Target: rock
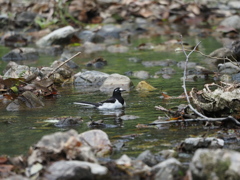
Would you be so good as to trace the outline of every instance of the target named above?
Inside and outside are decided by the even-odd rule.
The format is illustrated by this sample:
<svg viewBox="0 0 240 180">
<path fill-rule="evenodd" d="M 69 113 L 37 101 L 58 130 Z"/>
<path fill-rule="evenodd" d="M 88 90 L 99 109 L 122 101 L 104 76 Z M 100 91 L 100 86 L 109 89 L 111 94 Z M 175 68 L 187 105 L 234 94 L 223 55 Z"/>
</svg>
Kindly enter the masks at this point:
<svg viewBox="0 0 240 180">
<path fill-rule="evenodd" d="M 74 130 L 70 130 L 66 132 L 59 132 L 52 134 L 43 136 L 40 141 L 36 144 L 34 149 L 28 158 L 28 165 L 30 166 L 37 162 L 41 163 L 45 161 L 49 161 L 51 159 L 57 159 L 62 152 L 64 148 L 64 144 L 67 142 L 70 137 L 77 137 L 78 133 Z"/>
<path fill-rule="evenodd" d="M 2 42 L 5 46 L 17 48 L 15 47 L 22 47 L 27 46 L 28 42 L 27 36 L 26 38 L 25 35 L 21 33 L 13 32 L 8 32 L 4 34 L 1 38 L 1 44 Z"/>
<path fill-rule="evenodd" d="M 229 7 L 232 8 L 236 9 L 240 9 L 240 2 L 238 1 L 229 1 L 228 4 Z"/>
<path fill-rule="evenodd" d="M 149 166 L 151 167 L 152 166 L 156 165 L 158 162 L 156 158 L 150 151 L 151 150 L 147 150 L 143 152 L 135 159 L 138 160 L 139 160 L 143 162 Z"/>
<path fill-rule="evenodd" d="M 25 91 L 26 92 L 22 93 L 22 95 L 17 97 L 14 101 L 9 104 L 6 109 L 8 111 L 13 111 L 26 110 L 28 108 L 35 108 L 44 106 L 44 104 L 35 94 L 30 91 Z"/>
<path fill-rule="evenodd" d="M 105 92 L 112 92 L 114 88 L 120 87 L 125 90 L 128 91 L 130 91 L 130 89 L 133 85 L 133 84 L 129 77 L 115 73 L 116 74 L 112 74 L 105 80 L 100 88 L 100 91 Z"/>
<path fill-rule="evenodd" d="M 80 134 L 79 135 L 78 137 L 80 141 L 84 144 L 89 146 L 92 147 L 96 155 L 96 156 L 101 157 L 108 155 L 112 152 L 112 145 L 109 139 L 107 134 L 104 131 L 100 130 L 91 130 Z"/>
<path fill-rule="evenodd" d="M 136 87 L 136 90 L 139 91 L 152 91 L 157 89 L 155 88 L 149 84 L 145 81 L 140 81 Z"/>
<path fill-rule="evenodd" d="M 96 44 L 91 42 L 86 42 L 83 44 L 84 50 L 84 52 L 87 54 L 89 54 L 97 52 L 106 50 L 106 45 L 104 44 L 98 44 L 100 43 Z"/>
<path fill-rule="evenodd" d="M 90 71 L 80 72 L 74 75 L 75 80 L 74 81 L 74 85 L 77 86 L 101 86 L 109 76 L 110 75 L 102 72 L 96 71 L 92 70 L 94 71 Z"/>
<path fill-rule="evenodd" d="M 122 120 L 133 120 L 141 117 L 133 115 L 132 115 L 124 115 L 120 117 Z"/>
<path fill-rule="evenodd" d="M 69 40 L 73 35 L 76 31 L 72 26 L 68 26 L 61 28 L 54 31 L 38 40 L 36 43 L 37 46 L 41 47 L 45 47 L 50 46 L 54 44 L 59 44 L 58 42 L 64 41 L 65 42 Z"/>
<path fill-rule="evenodd" d="M 63 118 L 59 119 L 59 121 L 53 125 L 57 126 L 55 127 L 60 127 L 75 126 L 80 125 L 83 121 L 84 120 L 80 117 L 65 117 L 67 118 Z"/>
<path fill-rule="evenodd" d="M 132 57 L 128 58 L 129 61 L 135 63 L 141 63 L 142 61 L 142 59 L 135 57 Z"/>
<path fill-rule="evenodd" d="M 22 12 L 17 14 L 16 13 L 15 21 L 18 26 L 22 27 L 27 26 L 34 23 L 34 20 L 37 15 L 36 13 L 25 11 Z"/>
<path fill-rule="evenodd" d="M 129 48 L 127 46 L 119 45 L 111 45 L 107 47 L 107 51 L 111 52 L 112 53 L 124 53 L 128 52 Z"/>
<path fill-rule="evenodd" d="M 23 48 L 19 48 L 11 50 L 11 51 L 2 57 L 2 60 L 7 61 L 13 61 L 30 60 L 38 60 L 39 56 L 39 55 L 36 49 L 35 48 L 25 47 L 21 47 Z"/>
<path fill-rule="evenodd" d="M 106 167 L 96 164 L 87 162 L 79 161 L 66 161 L 62 160 L 54 163 L 48 168 L 45 174 L 45 178 L 49 180 L 56 180 L 60 179 L 69 180 L 80 180 L 87 179 L 92 180 L 90 179 L 95 179 L 94 176 L 101 176 L 106 175 L 108 171 Z"/>
<path fill-rule="evenodd" d="M 182 165 L 178 160 L 174 158 L 170 158 L 152 167 L 152 168 L 151 172 L 155 174 L 153 179 L 156 180 L 160 179 L 169 180 L 181 179 L 183 178 L 182 176 L 184 175 Z"/>
<path fill-rule="evenodd" d="M 240 29 L 240 16 L 236 15 L 235 15 L 228 17 L 223 20 L 220 24 L 220 26 L 231 27 L 236 29 Z"/>
<path fill-rule="evenodd" d="M 217 149 L 213 150 L 209 149 L 198 149 L 195 153 L 192 159 L 189 167 L 189 171 L 190 171 L 192 176 L 191 179 L 202 179 L 206 180 L 219 179 L 240 179 L 240 153 L 235 151 L 223 149 Z"/>
<path fill-rule="evenodd" d="M 14 175 L 7 178 L 3 178 L 6 180 L 28 180 L 30 179 L 23 176 L 19 175 Z"/>
<path fill-rule="evenodd" d="M 151 168 L 142 162 L 143 161 L 137 160 L 131 160 L 128 156 L 124 154 L 120 158 L 115 161 L 117 168 L 124 172 L 132 177 L 135 177 L 137 179 L 141 179 L 141 177 L 147 178 L 145 177 L 150 174 Z"/>
<path fill-rule="evenodd" d="M 140 79 L 148 79 L 150 76 L 149 72 L 145 71 L 135 71 L 137 72 L 133 72 L 133 76 Z"/>
<path fill-rule="evenodd" d="M 224 141 L 221 139 L 216 138 L 212 137 L 208 137 L 206 138 L 188 138 L 184 140 L 185 141 L 181 143 L 180 147 L 182 151 L 187 152 L 185 151 L 190 152 L 194 151 L 199 148 L 222 148 L 224 145 Z"/>
<path fill-rule="evenodd" d="M 186 68 L 185 67 L 185 61 L 181 61 L 177 63 L 177 66 L 182 69 Z M 192 62 L 188 62 L 187 64 L 187 68 L 194 68 L 197 64 L 198 63 Z"/>
<path fill-rule="evenodd" d="M 96 34 L 92 31 L 88 30 L 85 30 L 81 31 L 78 35 L 78 37 L 84 42 L 91 42 L 95 35 Z"/>
<path fill-rule="evenodd" d="M 227 62 L 223 64 L 218 64 L 219 73 L 226 74 L 235 74 L 240 72 L 240 69 L 239 64 L 236 64 L 232 62 Z"/>
<path fill-rule="evenodd" d="M 172 75 L 176 73 L 176 72 L 173 68 L 167 67 L 163 68 L 161 70 L 156 72 L 155 75 L 159 75 L 160 74 L 164 75 L 165 74 Z"/>
<path fill-rule="evenodd" d="M 158 61 L 143 61 L 142 63 L 145 67 L 149 67 L 162 66 L 164 66 L 162 67 L 174 65 L 177 63 L 173 60 L 169 59 L 168 60 Z"/>
</svg>

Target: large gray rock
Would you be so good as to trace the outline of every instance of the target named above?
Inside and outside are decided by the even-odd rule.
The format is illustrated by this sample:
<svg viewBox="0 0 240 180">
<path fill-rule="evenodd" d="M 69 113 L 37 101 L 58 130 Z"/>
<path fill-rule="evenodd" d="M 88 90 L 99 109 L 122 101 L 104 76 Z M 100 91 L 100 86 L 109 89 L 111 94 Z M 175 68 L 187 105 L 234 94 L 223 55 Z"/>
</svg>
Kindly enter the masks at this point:
<svg viewBox="0 0 240 180">
<path fill-rule="evenodd" d="M 130 91 L 130 89 L 133 85 L 133 84 L 129 77 L 115 73 L 116 74 L 111 74 L 104 82 L 100 88 L 100 91 L 105 92 L 112 92 L 114 88 L 119 87 L 120 87 L 125 90 L 128 91 Z"/>
<path fill-rule="evenodd" d="M 72 36 L 76 31 L 72 26 L 67 26 L 62 28 L 61 28 L 54 31 L 38 40 L 36 43 L 37 46 L 42 47 L 50 46 L 54 44 L 55 42 L 63 40 L 66 40 Z"/>
<path fill-rule="evenodd" d="M 181 179 L 181 176 L 185 174 L 180 171 L 183 171 L 182 165 L 178 160 L 174 158 L 170 158 L 154 166 L 153 166 L 151 171 L 155 174 L 153 179 L 156 180 L 160 179 L 169 180 Z"/>
<path fill-rule="evenodd" d="M 80 72 L 74 75 L 75 79 L 74 81 L 74 85 L 79 86 L 101 86 L 105 80 L 109 77 L 109 74 L 103 73 L 104 72 L 94 71 L 87 71 L 83 72 Z"/>
<path fill-rule="evenodd" d="M 2 60 L 7 61 L 13 61 L 30 60 L 38 60 L 39 56 L 39 55 L 38 51 L 34 48 L 28 47 L 23 47 L 21 48 L 17 48 L 12 50 L 8 53 L 2 57 Z"/>
<path fill-rule="evenodd" d="M 198 149 L 195 153 L 190 164 L 189 169 L 192 175 L 191 179 L 206 180 L 210 180 L 214 179 L 218 180 L 231 179 L 240 179 L 240 153 L 235 151 L 223 149 L 212 150 L 208 149 Z"/>
<path fill-rule="evenodd" d="M 112 145 L 109 139 L 107 134 L 104 131 L 100 130 L 89 130 L 91 131 L 87 131 L 80 134 L 79 135 L 78 137 L 81 142 L 86 145 L 91 146 L 94 151 L 96 155 L 96 156 L 101 157 L 106 156 L 104 155 L 109 155 L 112 151 Z"/>
<path fill-rule="evenodd" d="M 89 180 L 94 179 L 94 176 L 97 175 L 99 176 L 106 175 L 108 171 L 106 167 L 97 164 L 81 161 L 59 161 L 54 163 L 47 169 L 47 173 L 45 173 L 45 175 L 46 179 L 51 180 L 57 180 L 61 179 L 68 180 L 80 180 L 87 179 Z"/>
<path fill-rule="evenodd" d="M 231 27 L 236 29 L 240 29 L 240 16 L 236 15 L 232 16 L 231 16 L 224 19 L 220 24 L 220 26 Z"/>
</svg>

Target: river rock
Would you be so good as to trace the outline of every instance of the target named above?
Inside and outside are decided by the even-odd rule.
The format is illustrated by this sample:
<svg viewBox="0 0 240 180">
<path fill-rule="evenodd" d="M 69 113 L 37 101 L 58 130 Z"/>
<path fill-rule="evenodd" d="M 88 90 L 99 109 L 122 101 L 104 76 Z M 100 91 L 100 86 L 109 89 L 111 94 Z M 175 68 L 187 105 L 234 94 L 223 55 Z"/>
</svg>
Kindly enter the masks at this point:
<svg viewBox="0 0 240 180">
<path fill-rule="evenodd" d="M 240 16 L 236 15 L 232 16 L 231 16 L 224 19 L 220 24 L 220 26 L 231 27 L 236 29 L 240 29 Z"/>
<path fill-rule="evenodd" d="M 129 48 L 127 46 L 121 45 L 111 45 L 107 47 L 107 51 L 108 51 L 112 53 L 124 53 L 128 52 Z"/>
<path fill-rule="evenodd" d="M 23 12 L 16 14 L 15 21 L 16 24 L 21 27 L 27 26 L 34 23 L 34 19 L 36 18 L 37 14 L 32 12 L 24 11 Z"/>
<path fill-rule="evenodd" d="M 102 43 L 95 44 L 95 43 L 90 42 L 86 42 L 83 44 L 84 50 L 84 52 L 87 54 L 89 54 L 97 52 L 106 50 L 106 45 Z"/>
<path fill-rule="evenodd" d="M 207 180 L 220 179 L 218 180 L 225 179 L 240 179 L 240 153 L 235 151 L 224 149 L 217 149 L 213 150 L 209 149 L 198 149 L 195 153 L 191 161 L 189 168 L 190 171 L 192 176 L 191 179 L 201 179 Z"/>
<path fill-rule="evenodd" d="M 174 65 L 176 64 L 176 61 L 169 59 L 165 60 L 157 61 L 143 61 L 142 63 L 145 67 L 149 67 L 162 66 L 164 67 Z"/>
<path fill-rule="evenodd" d="M 218 64 L 218 67 L 219 73 L 226 74 L 235 74 L 240 72 L 240 68 L 238 63 L 231 62 L 227 62 L 223 64 Z"/>
<path fill-rule="evenodd" d="M 162 179 L 167 180 L 169 180 L 182 179 L 184 174 L 179 172 L 183 172 L 183 168 L 181 163 L 176 159 L 174 158 L 170 158 L 152 167 L 151 173 L 155 174 L 153 179 L 156 180 Z"/>
<path fill-rule="evenodd" d="M 78 137 L 80 141 L 84 144 L 89 146 L 92 147 L 96 155 L 96 156 L 101 157 L 106 156 L 104 155 L 109 155 L 112 151 L 112 145 L 109 139 L 107 134 L 104 131 L 100 130 L 89 130 L 91 131 L 87 131 L 80 134 L 79 135 Z"/>
<path fill-rule="evenodd" d="M 35 94 L 30 91 L 26 91 L 20 96 L 19 96 L 7 106 L 6 110 L 9 111 L 14 111 L 25 110 L 29 108 L 35 108 L 44 106 L 44 104 Z"/>
<path fill-rule="evenodd" d="M 108 171 L 107 168 L 98 164 L 91 163 L 82 161 L 66 161 L 62 160 L 54 163 L 48 168 L 45 174 L 45 178 L 49 180 L 55 180 L 60 179 L 69 180 L 94 179 L 94 176 L 101 176 L 106 175 Z"/>
<path fill-rule="evenodd" d="M 12 50 L 8 53 L 2 57 L 2 60 L 7 61 L 13 61 L 30 60 L 38 60 L 39 56 L 39 54 L 35 48 L 25 47 L 21 47 L 23 48 L 17 48 Z"/>
<path fill-rule="evenodd" d="M 157 164 L 158 163 L 159 163 L 157 159 L 156 160 L 156 156 L 153 155 L 150 150 L 146 150 L 140 154 L 136 159 L 137 160 L 139 160 L 143 162 L 149 166 L 151 167 Z"/>
<path fill-rule="evenodd" d="M 133 76 L 140 79 L 148 79 L 150 76 L 149 72 L 145 71 L 141 70 L 143 71 L 137 71 L 133 72 Z"/>
<path fill-rule="evenodd" d="M 112 92 L 114 88 L 120 87 L 125 90 L 128 91 L 130 91 L 130 89 L 133 85 L 133 84 L 129 77 L 115 73 L 116 74 L 112 74 L 105 80 L 100 88 L 100 91 L 105 92 Z"/>
<path fill-rule="evenodd" d="M 109 76 L 110 75 L 102 72 L 96 71 L 92 70 L 94 71 L 90 71 L 80 72 L 74 75 L 75 80 L 74 81 L 74 85 L 77 86 L 101 86 Z"/>
<path fill-rule="evenodd" d="M 54 31 L 38 40 L 36 43 L 37 46 L 41 47 L 45 47 L 50 46 L 54 44 L 58 44 L 55 42 L 60 41 L 58 42 L 62 41 L 66 41 L 71 38 L 76 31 L 72 26 L 67 26 L 62 28 L 61 28 Z"/>
<path fill-rule="evenodd" d="M 183 141 L 180 146 L 181 150 L 185 152 L 185 151 L 190 152 L 194 151 L 199 148 L 222 148 L 224 145 L 224 141 L 221 139 L 216 138 L 212 137 L 202 138 L 198 137 L 200 138 L 188 138 Z"/>
<path fill-rule="evenodd" d="M 177 66 L 182 69 L 186 68 L 185 67 L 185 61 L 181 61 L 177 63 Z M 192 62 L 188 62 L 187 64 L 187 68 L 194 68 L 197 64 L 198 63 Z"/>
</svg>

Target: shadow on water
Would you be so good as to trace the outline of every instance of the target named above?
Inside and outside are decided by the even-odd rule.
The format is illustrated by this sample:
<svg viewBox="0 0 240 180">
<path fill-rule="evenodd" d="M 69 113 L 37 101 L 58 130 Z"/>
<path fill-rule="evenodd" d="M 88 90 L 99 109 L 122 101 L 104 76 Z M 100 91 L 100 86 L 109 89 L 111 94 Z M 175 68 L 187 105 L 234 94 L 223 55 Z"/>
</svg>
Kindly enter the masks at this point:
<svg viewBox="0 0 240 180">
<path fill-rule="evenodd" d="M 201 135 L 205 131 L 200 126 L 183 128 L 177 125 L 161 129 L 151 128 L 137 128 L 137 124 L 148 124 L 155 120 L 160 116 L 166 116 L 162 112 L 155 110 L 154 106 L 159 105 L 168 108 L 172 108 L 187 101 L 183 100 L 164 100 L 160 98 L 162 92 L 166 92 L 172 96 L 177 96 L 183 93 L 181 78 L 183 73 L 181 68 L 173 67 L 177 73 L 170 79 L 156 78 L 158 79 L 151 78 L 146 81 L 158 89 L 148 93 L 141 93 L 134 91 L 124 93 L 123 96 L 127 103 L 127 107 L 122 111 L 100 111 L 79 106 L 73 104 L 73 102 L 82 100 L 96 102 L 109 98 L 109 94 L 100 93 L 99 91 L 91 92 L 85 92 L 71 86 L 67 87 L 59 88 L 59 95 L 52 99 L 44 99 L 45 107 L 36 109 L 31 109 L 26 111 L 14 112 L 8 112 L 4 106 L 0 107 L 0 154 L 15 155 L 26 154 L 30 146 L 38 142 L 43 135 L 50 134 L 55 132 L 68 130 L 70 128 L 59 128 L 50 123 L 43 121 L 49 118 L 65 116 L 81 116 L 85 122 L 79 126 L 72 127 L 80 133 L 91 129 L 86 125 L 91 119 L 95 121 L 104 119 L 104 123 L 110 125 L 103 129 L 109 136 L 112 142 L 120 140 L 124 141 L 125 145 L 120 151 L 115 151 L 112 157 L 117 157 L 124 153 L 135 157 L 141 152 L 147 149 L 157 152 L 163 149 L 167 149 L 172 148 L 183 139 L 192 135 Z M 135 63 L 127 61 L 129 57 L 137 57 L 145 61 L 161 60 L 172 59 L 176 61 L 184 61 L 185 57 L 181 53 L 177 54 L 174 52 L 164 52 L 142 51 L 133 50 L 126 54 L 116 54 L 103 52 L 74 60 L 81 68 L 85 68 L 84 63 L 96 57 L 100 56 L 108 61 L 108 65 L 99 71 L 109 73 L 116 73 L 123 74 L 128 71 L 146 70 L 152 75 L 163 67 L 145 67 L 140 63 Z M 209 39 L 201 39 L 203 52 L 207 54 L 220 46 L 213 38 Z M 47 66 L 51 63 L 49 60 L 55 60 L 59 57 L 47 57 L 46 63 L 46 56 L 41 56 L 40 60 L 33 66 Z M 188 90 L 193 87 L 197 87 L 201 88 L 205 81 L 200 80 L 196 82 L 187 83 Z M 125 120 L 121 120 L 119 117 L 121 114 L 139 116 L 137 119 Z M 197 62 L 202 66 L 202 58 L 199 54 L 195 54 L 191 57 L 191 61 Z M 132 77 L 130 78 L 136 86 L 140 80 Z M 1 70 L 3 70 L 7 63 L 1 61 Z M 195 44 L 196 39 L 189 39 L 189 43 Z M 0 47 L 4 49 L 1 53 L 1 56 L 7 52 L 6 48 Z"/>
</svg>

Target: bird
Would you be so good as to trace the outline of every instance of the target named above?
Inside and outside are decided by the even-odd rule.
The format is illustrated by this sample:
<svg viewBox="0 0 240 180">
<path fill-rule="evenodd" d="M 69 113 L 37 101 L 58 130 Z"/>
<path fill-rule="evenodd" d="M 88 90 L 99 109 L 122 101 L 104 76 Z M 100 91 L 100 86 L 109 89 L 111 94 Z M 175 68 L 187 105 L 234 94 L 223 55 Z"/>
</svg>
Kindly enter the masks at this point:
<svg viewBox="0 0 240 180">
<path fill-rule="evenodd" d="M 108 99 L 107 100 L 96 103 L 90 102 L 80 101 L 82 102 L 74 102 L 74 104 L 82 105 L 95 108 L 102 110 L 107 109 L 117 109 L 122 108 L 126 106 L 126 104 L 121 94 L 123 91 L 127 91 L 119 87 L 118 87 L 114 89 L 113 92 L 112 96 Z"/>
</svg>

